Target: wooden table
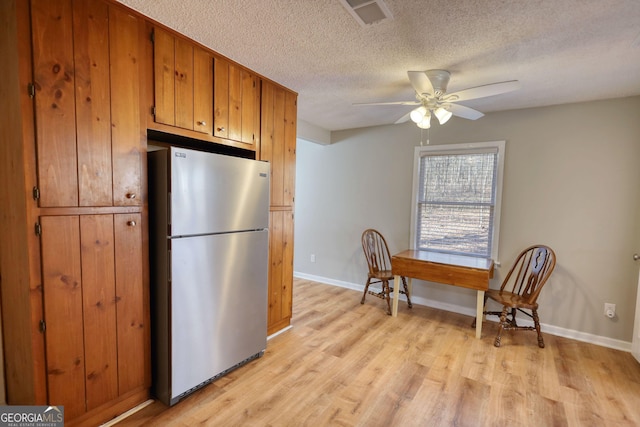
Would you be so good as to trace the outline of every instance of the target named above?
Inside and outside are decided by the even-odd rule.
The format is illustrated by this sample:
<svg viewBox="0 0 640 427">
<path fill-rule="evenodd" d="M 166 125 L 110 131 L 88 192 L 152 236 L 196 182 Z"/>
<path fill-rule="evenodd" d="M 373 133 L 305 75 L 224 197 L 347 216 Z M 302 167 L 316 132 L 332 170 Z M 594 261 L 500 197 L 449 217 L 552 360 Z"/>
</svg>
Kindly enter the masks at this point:
<svg viewBox="0 0 640 427">
<path fill-rule="evenodd" d="M 476 338 L 481 338 L 484 300 L 484 293 L 488 289 L 490 280 L 493 276 L 494 266 L 494 260 L 463 255 L 453 255 L 427 251 L 405 250 L 393 256 L 391 261 L 395 287 L 399 289 L 397 284 L 401 283 L 400 275 L 408 278 L 408 290 L 412 296 L 412 278 L 473 289 L 477 291 L 476 320 Z M 392 310 L 392 316 L 397 317 L 398 299 L 399 292 L 394 290 Z"/>
</svg>

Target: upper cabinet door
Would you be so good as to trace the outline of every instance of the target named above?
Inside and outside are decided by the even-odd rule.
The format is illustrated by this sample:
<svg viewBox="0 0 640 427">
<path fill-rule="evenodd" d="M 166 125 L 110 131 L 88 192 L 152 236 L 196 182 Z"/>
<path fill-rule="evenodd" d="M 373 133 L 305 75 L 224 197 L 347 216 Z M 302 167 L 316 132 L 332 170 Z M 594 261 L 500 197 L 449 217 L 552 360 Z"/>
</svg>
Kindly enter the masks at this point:
<svg viewBox="0 0 640 427">
<path fill-rule="evenodd" d="M 175 87 L 175 125 L 182 128 L 193 129 L 194 105 L 194 60 L 193 45 L 185 40 L 179 39 L 174 39 L 175 63 L 175 77 L 174 81 Z"/>
<path fill-rule="evenodd" d="M 155 122 L 208 134 L 212 134 L 213 105 L 213 60 L 211 55 L 203 49 L 186 40 L 174 36 L 166 31 L 154 27 L 154 48 Z"/>
<path fill-rule="evenodd" d="M 113 197 L 114 205 L 121 206 L 137 206 L 142 204 L 141 189 L 142 163 L 146 150 L 146 136 L 141 124 L 140 82 L 139 78 L 140 74 L 139 66 L 141 58 L 139 38 L 139 22 L 137 18 L 111 6 L 109 15 L 111 91 L 111 130 L 113 179 Z"/>
<path fill-rule="evenodd" d="M 75 77 L 73 44 L 73 13 L 71 0 L 33 0 L 31 9 L 32 15 L 32 28 L 35 99 L 38 174 L 41 206 L 78 206 L 78 168 L 76 146 Z"/>
<path fill-rule="evenodd" d="M 193 99 L 194 110 L 192 126 L 194 130 L 211 135 L 213 134 L 213 57 L 205 50 L 194 46 L 193 55 L 193 65 L 195 80 L 194 78 Z"/>
<path fill-rule="evenodd" d="M 293 206 L 294 202 L 296 142 L 297 95 L 267 81 L 262 81 L 262 113 L 260 159 L 271 163 L 271 195 L 270 202 L 272 206 Z"/>
<path fill-rule="evenodd" d="M 214 136 L 231 140 L 245 144 L 247 149 L 255 149 L 260 140 L 260 83 L 258 77 L 247 70 L 215 56 L 214 61 Z"/>
<path fill-rule="evenodd" d="M 176 76 L 175 63 L 175 46 L 174 37 L 168 33 L 157 28 L 153 30 L 153 46 L 154 54 L 153 58 L 154 66 L 155 117 L 155 122 L 175 126 L 175 80 Z"/>
<path fill-rule="evenodd" d="M 139 56 L 138 19 L 100 0 L 32 0 L 32 35 L 33 47 L 37 151 L 38 185 L 40 192 L 40 207 L 55 207 L 140 205 L 141 201 L 135 197 L 140 191 L 141 156 L 144 146 L 141 129 L 138 68 Z"/>
</svg>

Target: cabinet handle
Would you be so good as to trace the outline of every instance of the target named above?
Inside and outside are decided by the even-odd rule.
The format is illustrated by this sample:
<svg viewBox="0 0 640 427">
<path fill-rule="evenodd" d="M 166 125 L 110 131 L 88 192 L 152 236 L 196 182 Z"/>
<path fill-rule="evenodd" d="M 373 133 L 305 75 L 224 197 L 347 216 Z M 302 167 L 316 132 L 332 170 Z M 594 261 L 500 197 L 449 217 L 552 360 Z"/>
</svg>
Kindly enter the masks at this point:
<svg viewBox="0 0 640 427">
<path fill-rule="evenodd" d="M 206 122 L 204 121 L 198 121 L 197 124 L 202 126 L 206 126 Z"/>
<path fill-rule="evenodd" d="M 134 193 L 127 193 L 126 196 L 127 199 L 134 199 L 136 198 L 136 194 Z"/>
<path fill-rule="evenodd" d="M 225 128 L 223 127 L 219 127 L 216 129 L 220 132 L 224 132 L 225 130 Z"/>
<path fill-rule="evenodd" d="M 132 220 L 131 220 L 127 222 L 127 225 L 132 227 L 135 226 L 136 226 L 136 222 Z"/>
</svg>

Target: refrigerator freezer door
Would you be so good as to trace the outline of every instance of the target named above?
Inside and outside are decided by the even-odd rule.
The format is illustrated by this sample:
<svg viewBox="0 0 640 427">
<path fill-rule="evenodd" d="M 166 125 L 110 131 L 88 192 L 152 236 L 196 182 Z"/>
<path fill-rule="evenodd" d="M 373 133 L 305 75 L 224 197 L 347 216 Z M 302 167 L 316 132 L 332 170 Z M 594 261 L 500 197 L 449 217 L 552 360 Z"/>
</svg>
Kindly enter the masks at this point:
<svg viewBox="0 0 640 427">
<path fill-rule="evenodd" d="M 179 236 L 262 229 L 268 228 L 269 197 L 269 163 L 247 159 L 172 147 L 169 151 L 171 167 L 171 236 Z"/>
<path fill-rule="evenodd" d="M 191 237 L 172 240 L 171 341 L 172 366 L 171 383 L 171 400 L 244 360 L 266 350 L 267 321 L 268 231 L 260 231 Z"/>
</svg>

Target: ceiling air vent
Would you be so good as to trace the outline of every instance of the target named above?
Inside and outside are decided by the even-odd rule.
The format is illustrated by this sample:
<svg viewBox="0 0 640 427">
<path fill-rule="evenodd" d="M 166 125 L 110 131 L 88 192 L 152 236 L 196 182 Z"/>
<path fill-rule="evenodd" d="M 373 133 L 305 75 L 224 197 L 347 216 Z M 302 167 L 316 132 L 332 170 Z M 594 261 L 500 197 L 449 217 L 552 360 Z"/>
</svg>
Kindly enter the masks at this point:
<svg viewBox="0 0 640 427">
<path fill-rule="evenodd" d="M 360 25 L 364 27 L 370 25 L 393 19 L 393 18 L 387 6 L 383 0 L 339 0 L 340 2 Z"/>
</svg>

